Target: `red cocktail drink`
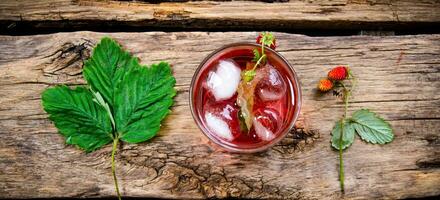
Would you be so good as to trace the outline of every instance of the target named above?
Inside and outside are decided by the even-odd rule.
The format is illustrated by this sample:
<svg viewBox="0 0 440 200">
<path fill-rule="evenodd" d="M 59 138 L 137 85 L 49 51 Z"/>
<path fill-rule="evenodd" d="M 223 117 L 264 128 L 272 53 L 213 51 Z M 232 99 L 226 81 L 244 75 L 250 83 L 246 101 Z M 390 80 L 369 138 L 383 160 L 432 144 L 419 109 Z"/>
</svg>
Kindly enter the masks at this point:
<svg viewBox="0 0 440 200">
<path fill-rule="evenodd" d="M 193 78 L 190 90 L 190 105 L 193 116 L 197 124 L 205 135 L 215 143 L 230 151 L 241 152 L 254 152 L 264 150 L 281 140 L 293 126 L 299 114 L 301 97 L 298 79 L 293 69 L 281 55 L 270 49 L 265 49 L 266 59 L 265 63 L 258 67 L 255 75 L 251 81 L 243 81 L 243 72 L 255 65 L 253 50 L 261 46 L 250 43 L 239 43 L 225 46 L 209 55 L 200 65 Z"/>
</svg>

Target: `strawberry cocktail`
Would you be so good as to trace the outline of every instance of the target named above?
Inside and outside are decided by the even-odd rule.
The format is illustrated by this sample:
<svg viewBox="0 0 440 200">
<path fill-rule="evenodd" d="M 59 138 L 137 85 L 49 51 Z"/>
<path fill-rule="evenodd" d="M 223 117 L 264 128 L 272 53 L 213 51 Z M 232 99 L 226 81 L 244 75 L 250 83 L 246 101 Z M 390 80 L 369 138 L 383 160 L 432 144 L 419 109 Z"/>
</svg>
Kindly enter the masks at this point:
<svg viewBox="0 0 440 200">
<path fill-rule="evenodd" d="M 264 150 L 271 146 L 283 138 L 293 126 L 299 113 L 301 95 L 298 81 L 295 72 L 285 59 L 271 48 L 275 47 L 274 37 L 269 33 L 261 34 L 256 43 L 240 43 L 228 45 L 214 52 L 203 61 L 197 70 L 192 81 L 190 91 L 190 105 L 193 116 L 197 124 L 205 135 L 215 143 L 228 150 L 238 152 L 254 152 Z"/>
</svg>

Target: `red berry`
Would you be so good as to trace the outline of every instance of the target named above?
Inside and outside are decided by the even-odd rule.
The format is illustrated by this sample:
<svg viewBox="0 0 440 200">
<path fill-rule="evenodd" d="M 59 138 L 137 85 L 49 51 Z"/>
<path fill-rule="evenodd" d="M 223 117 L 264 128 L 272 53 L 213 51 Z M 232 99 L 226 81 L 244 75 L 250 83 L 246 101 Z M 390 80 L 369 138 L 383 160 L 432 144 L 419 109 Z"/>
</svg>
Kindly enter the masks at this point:
<svg viewBox="0 0 440 200">
<path fill-rule="evenodd" d="M 326 78 L 322 78 L 324 79 L 321 79 L 318 85 L 318 89 L 323 92 L 326 92 L 332 89 L 333 87 L 334 86 L 332 81 Z"/>
<path fill-rule="evenodd" d="M 328 78 L 332 80 L 336 80 L 338 81 L 346 79 L 348 76 L 348 68 L 344 66 L 338 66 L 334 68 L 328 73 Z"/>
<path fill-rule="evenodd" d="M 260 33 L 257 38 L 256 41 L 256 43 L 261 45 L 262 44 L 261 39 L 263 36 L 263 35 L 264 34 Z M 275 50 L 276 46 L 276 39 L 274 39 L 272 44 L 270 46 L 271 49 Z"/>
</svg>

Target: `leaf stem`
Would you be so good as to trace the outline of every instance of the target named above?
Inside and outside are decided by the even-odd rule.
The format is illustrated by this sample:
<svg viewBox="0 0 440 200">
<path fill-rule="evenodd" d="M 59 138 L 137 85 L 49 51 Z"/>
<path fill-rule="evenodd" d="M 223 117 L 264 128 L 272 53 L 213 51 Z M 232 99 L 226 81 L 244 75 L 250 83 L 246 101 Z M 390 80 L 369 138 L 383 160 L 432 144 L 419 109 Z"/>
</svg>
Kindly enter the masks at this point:
<svg viewBox="0 0 440 200">
<path fill-rule="evenodd" d="M 261 56 L 254 66 L 252 70 L 256 70 L 256 67 L 260 64 L 264 57 L 265 59 L 266 55 L 265 54 Z"/>
<path fill-rule="evenodd" d="M 342 153 L 343 155 L 342 140 L 344 132 L 345 120 L 346 119 L 343 119 L 341 125 L 341 132 L 339 140 L 339 178 L 341 191 L 344 192 L 344 169 L 343 158 Z"/>
<path fill-rule="evenodd" d="M 343 154 L 342 142 L 344 133 L 344 129 L 347 118 L 348 106 L 348 100 L 350 95 L 350 91 L 347 88 L 342 82 L 341 84 L 344 90 L 344 96 L 343 94 L 344 102 L 344 114 L 341 125 L 341 132 L 339 140 L 339 178 L 340 182 L 341 192 L 344 192 L 344 165 L 343 158 L 342 154 Z"/>
<path fill-rule="evenodd" d="M 350 95 L 351 95 L 350 91 L 348 91 L 344 86 L 344 118 L 347 119 L 348 105 L 349 102 L 348 101 Z"/>
<path fill-rule="evenodd" d="M 261 43 L 261 56 L 254 66 L 252 70 L 255 70 L 257 66 L 261 63 L 262 59 L 266 57 L 264 50 L 265 44 L 265 39 L 263 36 Z"/>
<path fill-rule="evenodd" d="M 114 181 L 115 188 L 118 196 L 118 199 L 121 200 L 121 196 L 120 193 L 117 179 L 116 175 L 115 160 L 115 154 L 116 152 L 119 139 L 120 138 L 114 138 L 113 143 L 113 145 L 111 157 L 111 163 L 112 173 Z"/>
</svg>

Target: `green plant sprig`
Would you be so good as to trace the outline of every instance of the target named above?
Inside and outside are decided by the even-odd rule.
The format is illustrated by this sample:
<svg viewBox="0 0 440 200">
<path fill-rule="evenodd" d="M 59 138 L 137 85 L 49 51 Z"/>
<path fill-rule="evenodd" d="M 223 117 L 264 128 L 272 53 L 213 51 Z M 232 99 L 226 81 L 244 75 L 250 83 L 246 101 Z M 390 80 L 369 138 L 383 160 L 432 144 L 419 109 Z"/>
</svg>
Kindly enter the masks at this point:
<svg viewBox="0 0 440 200">
<path fill-rule="evenodd" d="M 274 44 L 275 38 L 273 34 L 269 32 L 264 32 L 262 33 L 261 34 L 261 40 L 260 38 L 261 46 L 261 54 L 259 50 L 260 49 L 254 49 L 253 52 L 254 56 L 253 61 L 256 62 L 253 68 L 249 70 L 245 70 L 243 74 L 243 79 L 247 82 L 251 82 L 256 74 L 256 70 L 258 66 L 265 62 L 267 57 L 265 53 L 265 46 L 269 47 Z"/>
<path fill-rule="evenodd" d="M 333 80 L 334 84 L 331 88 L 338 97 L 341 92 L 344 105 L 344 113 L 341 119 L 337 121 L 332 131 L 331 146 L 337 150 L 339 154 L 339 178 L 341 191 L 344 192 L 345 188 L 344 177 L 345 179 L 344 170 L 343 150 L 347 149 L 353 143 L 356 132 L 360 137 L 360 138 L 366 142 L 374 144 L 385 144 L 391 142 L 394 138 L 393 131 L 391 125 L 380 117 L 375 113 L 367 109 L 361 109 L 356 111 L 350 116 L 348 115 L 349 101 L 356 84 L 356 79 L 348 68 L 346 66 L 347 73 L 342 80 Z M 341 87 L 341 91 L 336 90 Z M 332 80 L 332 79 L 329 74 L 329 79 Z"/>
</svg>

